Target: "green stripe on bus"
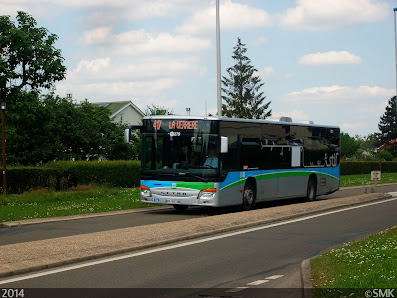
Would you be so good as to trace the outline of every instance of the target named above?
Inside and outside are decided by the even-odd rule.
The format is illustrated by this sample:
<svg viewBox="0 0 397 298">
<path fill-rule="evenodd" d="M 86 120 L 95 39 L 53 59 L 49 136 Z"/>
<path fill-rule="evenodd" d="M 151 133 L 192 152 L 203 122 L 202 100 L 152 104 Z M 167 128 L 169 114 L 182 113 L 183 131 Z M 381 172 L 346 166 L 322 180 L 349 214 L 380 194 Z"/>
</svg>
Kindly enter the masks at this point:
<svg viewBox="0 0 397 298">
<path fill-rule="evenodd" d="M 309 176 L 314 173 L 315 174 L 321 177 L 331 178 L 334 179 L 339 180 L 337 177 L 327 174 L 319 172 L 295 171 L 297 172 L 278 172 L 262 174 L 255 176 L 250 176 L 253 177 L 257 180 L 272 179 L 278 178 L 295 177 Z M 245 184 L 246 178 L 240 180 L 226 186 L 221 189 L 223 190 L 232 187 L 240 185 Z"/>
<path fill-rule="evenodd" d="M 194 189 L 199 190 L 201 190 L 209 188 L 214 188 L 214 183 L 200 182 L 179 182 L 178 180 L 177 185 L 177 187 Z"/>
</svg>

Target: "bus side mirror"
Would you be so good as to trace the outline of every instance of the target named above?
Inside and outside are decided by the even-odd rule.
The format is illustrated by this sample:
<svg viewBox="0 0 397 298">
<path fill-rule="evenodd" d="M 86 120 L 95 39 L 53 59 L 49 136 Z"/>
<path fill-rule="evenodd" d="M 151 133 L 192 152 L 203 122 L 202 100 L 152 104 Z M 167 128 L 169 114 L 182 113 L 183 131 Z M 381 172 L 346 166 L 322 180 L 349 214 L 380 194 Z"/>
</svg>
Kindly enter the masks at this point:
<svg viewBox="0 0 397 298">
<path fill-rule="evenodd" d="M 131 135 L 131 130 L 128 128 L 126 128 L 124 132 L 124 142 L 126 143 L 130 143 Z"/>
<path fill-rule="evenodd" d="M 221 153 L 228 153 L 228 137 L 221 137 Z"/>
<path fill-rule="evenodd" d="M 131 141 L 131 133 L 137 131 L 142 132 L 143 128 L 143 126 L 139 125 L 133 125 L 126 127 L 126 128 L 124 132 L 124 142 L 126 143 L 130 143 Z"/>
</svg>

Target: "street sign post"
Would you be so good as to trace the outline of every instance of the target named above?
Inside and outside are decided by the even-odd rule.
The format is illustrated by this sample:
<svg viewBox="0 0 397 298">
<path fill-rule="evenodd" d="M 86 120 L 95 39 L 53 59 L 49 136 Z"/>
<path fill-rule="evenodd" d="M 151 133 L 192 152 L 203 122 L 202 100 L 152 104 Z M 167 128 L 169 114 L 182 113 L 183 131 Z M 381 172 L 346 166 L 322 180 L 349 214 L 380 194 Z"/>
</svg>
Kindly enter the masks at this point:
<svg viewBox="0 0 397 298">
<path fill-rule="evenodd" d="M 371 171 L 371 180 L 374 180 L 375 182 L 375 188 L 377 185 L 377 181 L 380 180 L 381 180 L 381 171 Z"/>
</svg>

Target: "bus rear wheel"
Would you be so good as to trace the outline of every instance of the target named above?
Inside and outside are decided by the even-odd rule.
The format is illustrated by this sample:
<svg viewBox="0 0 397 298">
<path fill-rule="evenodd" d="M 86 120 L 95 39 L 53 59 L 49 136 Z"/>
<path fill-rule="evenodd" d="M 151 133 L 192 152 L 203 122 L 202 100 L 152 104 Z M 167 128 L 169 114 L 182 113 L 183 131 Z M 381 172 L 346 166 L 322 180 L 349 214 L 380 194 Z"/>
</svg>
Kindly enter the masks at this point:
<svg viewBox="0 0 397 298">
<path fill-rule="evenodd" d="M 255 204 L 256 195 L 255 194 L 255 187 L 251 184 L 253 183 L 246 183 L 244 188 L 243 197 L 242 211 L 247 211 L 253 209 L 253 208 Z"/>
<path fill-rule="evenodd" d="M 317 199 L 316 198 L 317 185 L 316 181 L 314 177 L 311 177 L 308 182 L 307 191 L 306 201 L 311 202 Z"/>
<path fill-rule="evenodd" d="M 172 206 L 178 211 L 184 211 L 190 206 L 186 205 L 176 205 L 176 204 Z"/>
</svg>

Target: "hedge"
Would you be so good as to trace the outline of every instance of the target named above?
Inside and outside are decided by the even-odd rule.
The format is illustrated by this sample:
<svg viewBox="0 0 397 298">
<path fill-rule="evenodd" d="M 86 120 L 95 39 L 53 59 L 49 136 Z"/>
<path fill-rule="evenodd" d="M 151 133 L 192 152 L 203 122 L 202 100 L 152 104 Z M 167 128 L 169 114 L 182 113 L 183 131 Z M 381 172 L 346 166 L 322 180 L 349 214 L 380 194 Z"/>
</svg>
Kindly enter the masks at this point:
<svg viewBox="0 0 397 298">
<path fill-rule="evenodd" d="M 93 184 L 127 188 L 139 186 L 140 180 L 140 161 L 96 161 L 94 162 L 55 162 L 44 166 L 30 167 L 11 167 L 7 168 L 7 193 L 20 193 L 33 189 L 44 188 L 60 190 L 64 190 L 71 186 Z M 0 177 L 0 187 L 3 188 L 3 181 Z"/>
<path fill-rule="evenodd" d="M 88 162 L 83 161 L 79 162 L 55 162 L 44 166 L 32 167 L 9 167 L 7 170 L 7 193 L 20 193 L 31 189 L 44 188 L 62 190 L 72 186 L 92 184 L 103 184 L 115 187 L 120 187 L 127 188 L 139 186 L 140 180 L 140 161 L 94 161 Z M 359 162 L 341 161 L 341 175 L 364 174 L 368 174 L 373 170 L 379 170 L 379 162 Z M 382 172 L 397 172 L 397 162 L 382 162 Z M 0 177 L 0 187 L 2 187 L 2 180 Z"/>
<path fill-rule="evenodd" d="M 375 170 L 379 170 L 379 162 L 371 161 L 360 161 L 356 162 L 346 161 L 342 161 L 341 163 L 340 170 L 340 174 L 342 175 L 365 174 L 370 174 L 370 172 Z M 381 168 L 382 172 L 386 173 L 397 172 L 397 162 L 382 162 L 381 164 Z"/>
<path fill-rule="evenodd" d="M 91 162 L 82 161 L 78 162 L 60 162 L 50 163 L 47 167 L 61 169 L 70 175 L 69 180 L 73 185 L 90 184 L 104 184 L 110 186 L 127 188 L 140 186 L 140 161 L 89 161 Z"/>
<path fill-rule="evenodd" d="M 25 167 L 19 166 L 17 167 L 11 167 L 7 168 L 6 176 L 7 188 L 7 193 L 21 193 L 28 190 L 39 188 L 58 189 L 63 189 L 67 188 L 67 177 L 62 169 L 49 168 L 35 167 Z M 3 178 L 1 177 L 0 187 L 3 189 Z"/>
</svg>

